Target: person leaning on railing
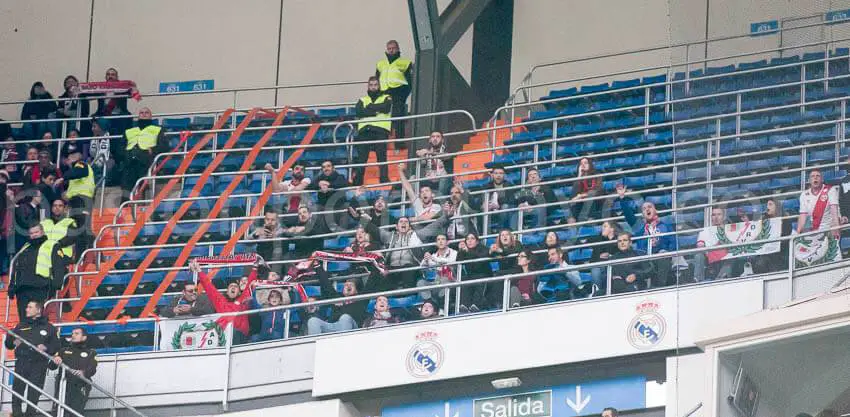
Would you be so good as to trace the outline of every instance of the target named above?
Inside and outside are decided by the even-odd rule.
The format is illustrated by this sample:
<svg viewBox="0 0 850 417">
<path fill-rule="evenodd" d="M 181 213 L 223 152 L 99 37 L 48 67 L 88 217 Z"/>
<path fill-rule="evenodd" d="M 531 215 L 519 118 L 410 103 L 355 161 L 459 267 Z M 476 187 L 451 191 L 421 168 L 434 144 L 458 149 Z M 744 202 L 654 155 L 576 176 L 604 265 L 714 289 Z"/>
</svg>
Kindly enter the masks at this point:
<svg viewBox="0 0 850 417">
<path fill-rule="evenodd" d="M 22 309 L 21 320 L 13 330 L 14 334 L 18 335 L 41 351 L 51 356 L 55 354 L 59 347 L 59 341 L 57 337 L 57 331 L 43 314 L 44 307 L 41 301 L 32 300 L 25 303 Z M 5 348 L 14 350 L 16 359 L 15 372 L 35 386 L 42 389 L 45 381 L 49 360 L 9 333 L 5 342 Z M 32 387 L 28 387 L 26 383 L 20 378 L 14 378 L 13 390 L 22 396 L 26 393 L 27 400 L 33 404 L 38 404 L 40 393 Z M 12 416 L 34 416 L 39 414 L 28 407 L 26 415 L 23 413 L 22 406 L 23 401 L 17 396 L 12 397 Z"/>
</svg>

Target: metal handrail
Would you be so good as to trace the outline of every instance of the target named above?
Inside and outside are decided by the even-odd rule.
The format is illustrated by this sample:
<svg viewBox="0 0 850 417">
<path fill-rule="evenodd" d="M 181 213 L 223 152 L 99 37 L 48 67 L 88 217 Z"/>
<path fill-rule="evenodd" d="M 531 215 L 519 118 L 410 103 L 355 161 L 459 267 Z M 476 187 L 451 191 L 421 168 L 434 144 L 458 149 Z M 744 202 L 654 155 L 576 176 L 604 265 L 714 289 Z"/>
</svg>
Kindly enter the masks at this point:
<svg viewBox="0 0 850 417">
<path fill-rule="evenodd" d="M 657 253 L 626 258 L 613 259 L 597 262 L 547 269 L 489 277 L 477 278 L 471 281 L 463 281 L 435 284 L 426 286 L 384 291 L 344 297 L 345 301 L 359 301 L 373 299 L 379 296 L 391 297 L 417 293 L 424 291 L 431 291 L 499 282 L 509 283 L 510 281 L 531 276 L 565 273 L 593 268 L 652 261 L 656 260 L 697 254 L 749 245 L 756 243 L 765 243 L 789 241 L 801 238 L 850 229 L 850 223 L 840 226 L 822 230 L 812 231 L 769 239 L 756 240 L 740 243 L 736 243 Z M 326 299 L 243 311 L 216 313 L 199 317 L 218 318 L 231 317 L 283 310 L 294 310 L 312 306 L 320 306 L 340 303 L 340 298 Z M 136 318 L 94 321 L 93 324 L 108 324 L 145 322 L 170 320 L 156 317 Z M 53 324 L 57 327 L 80 326 L 77 322 Z M 207 269 L 221 269 L 219 265 L 202 266 Z M 478 259 L 460 262 L 481 262 Z M 793 258 L 793 251 L 789 251 L 789 256 Z"/>
<path fill-rule="evenodd" d="M 60 400 L 49 394 L 41 387 L 34 384 L 30 381 L 8 367 L 0 360 L 0 370 L 9 374 L 15 379 L 21 380 L 30 389 L 36 390 L 40 395 L 44 395 L 51 403 L 62 409 L 66 412 L 69 412 L 73 415 L 79 417 L 86 417 L 72 409 Z M 52 417 L 52 415 L 46 411 L 40 408 L 37 404 L 33 404 L 27 397 L 14 391 L 14 389 L 3 382 L 0 382 L 0 388 L 10 392 L 13 396 L 22 400 L 28 405 L 28 412 L 30 407 L 31 407 L 43 416 Z M 1 341 L 5 342 L 5 336 L 4 334 Z"/>
</svg>

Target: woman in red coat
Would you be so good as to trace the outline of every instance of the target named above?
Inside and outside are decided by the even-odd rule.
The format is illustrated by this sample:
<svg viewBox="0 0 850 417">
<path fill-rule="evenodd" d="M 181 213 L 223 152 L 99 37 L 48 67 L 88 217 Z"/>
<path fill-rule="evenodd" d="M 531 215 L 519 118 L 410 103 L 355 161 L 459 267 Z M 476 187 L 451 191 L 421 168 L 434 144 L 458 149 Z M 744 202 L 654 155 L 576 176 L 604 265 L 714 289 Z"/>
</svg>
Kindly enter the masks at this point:
<svg viewBox="0 0 850 417">
<path fill-rule="evenodd" d="M 250 309 L 250 303 L 253 285 L 257 278 L 257 265 L 254 266 L 250 274 L 244 291 L 240 290 L 239 282 L 232 282 L 228 285 L 224 295 L 220 293 L 211 281 L 210 277 L 202 271 L 196 259 L 192 260 L 189 265 L 190 271 L 197 273 L 199 282 L 202 286 L 217 313 L 241 312 Z M 229 323 L 233 323 L 233 345 L 240 344 L 250 339 L 250 328 L 248 315 L 237 315 L 218 318 L 217 322 L 224 330 Z"/>
</svg>

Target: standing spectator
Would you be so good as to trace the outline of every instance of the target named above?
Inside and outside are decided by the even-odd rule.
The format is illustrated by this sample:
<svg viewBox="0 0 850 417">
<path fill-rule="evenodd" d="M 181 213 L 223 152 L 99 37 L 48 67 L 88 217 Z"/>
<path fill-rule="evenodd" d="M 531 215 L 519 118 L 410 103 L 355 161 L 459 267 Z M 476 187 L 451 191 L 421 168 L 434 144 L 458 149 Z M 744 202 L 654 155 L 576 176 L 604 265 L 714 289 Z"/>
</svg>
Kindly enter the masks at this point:
<svg viewBox="0 0 850 417">
<path fill-rule="evenodd" d="M 694 281 L 701 282 L 706 280 L 723 279 L 730 278 L 739 276 L 743 270 L 745 259 L 743 258 L 721 259 L 727 254 L 727 250 L 716 250 L 718 251 L 701 252 L 694 255 Z M 719 228 L 725 227 L 728 223 L 726 212 L 726 207 L 713 207 L 711 211 L 711 226 Z M 697 242 L 697 247 L 706 247 L 706 233 L 713 233 L 710 227 L 702 231 Z"/>
<path fill-rule="evenodd" d="M 343 175 L 336 171 L 334 164 L 331 160 L 326 160 L 322 162 L 320 171 L 311 182 L 308 189 L 313 190 L 319 190 L 319 181 L 326 180 L 329 184 L 329 188 L 336 190 L 337 189 L 345 188 L 348 184 L 348 180 Z"/>
<path fill-rule="evenodd" d="M 446 145 L 442 132 L 435 131 L 430 134 L 427 147 L 417 150 L 416 154 L 421 159 L 422 176 L 429 180 L 423 183 L 428 184 L 433 190 L 436 189 L 440 195 L 446 195 L 449 191 L 450 180 L 447 176 L 448 174 L 445 162 L 452 158 L 446 155 Z"/>
<path fill-rule="evenodd" d="M 98 94 L 97 104 L 98 106 L 94 115 L 98 117 L 111 116 L 127 116 L 131 114 L 128 109 L 127 104 L 127 96 L 131 95 L 135 87 L 135 83 L 128 81 L 122 83 L 115 68 L 107 68 L 105 75 L 105 82 L 111 85 L 128 84 L 132 86 L 125 91 L 121 92 L 122 97 L 113 97 L 111 92 L 103 95 Z M 114 118 L 110 121 L 113 131 L 122 132 L 130 128 L 131 122 L 131 118 Z"/>
<path fill-rule="evenodd" d="M 824 183 L 822 174 L 820 170 L 815 169 L 810 172 L 809 176 L 810 188 L 804 191 L 800 197 L 800 211 L 797 223 L 797 233 L 802 233 L 808 231 L 825 231 L 839 226 L 840 219 L 838 189 L 830 186 Z M 835 229 L 832 233 L 833 238 L 840 239 L 840 231 Z M 811 218 L 811 223 L 807 222 Z"/>
<path fill-rule="evenodd" d="M 488 191 L 484 196 L 483 201 L 481 205 L 482 211 L 488 212 L 510 208 L 514 206 L 515 202 L 515 190 L 506 188 L 513 186 L 505 178 L 505 171 L 504 167 L 498 166 L 493 168 L 490 173 L 490 182 L 483 188 Z M 490 216 L 490 222 L 491 228 L 511 228 L 510 220 L 511 213 L 498 213 Z"/>
<path fill-rule="evenodd" d="M 16 252 L 20 250 L 26 243 L 29 239 L 29 229 L 40 222 L 41 218 L 41 211 L 42 196 L 40 191 L 36 188 L 23 189 L 19 202 L 14 212 L 14 220 L 15 244 Z"/>
<path fill-rule="evenodd" d="M 513 268 L 515 261 L 512 256 L 520 252 L 523 248 L 522 244 L 518 240 L 511 230 L 507 229 L 501 229 L 495 242 L 490 246 L 489 251 L 490 256 L 496 260 L 499 266 L 499 274 L 509 273 Z"/>
<path fill-rule="evenodd" d="M 0 152 L 0 168 L 6 171 L 10 178 L 10 182 L 17 182 L 21 181 L 21 171 L 25 168 L 17 163 L 20 159 L 15 142 L 12 137 L 9 137 L 3 144 L 2 152 Z"/>
<path fill-rule="evenodd" d="M 15 268 L 12 272 L 8 293 L 9 299 L 17 298 L 18 317 L 26 317 L 26 309 L 29 301 L 36 301 L 43 304 L 54 292 L 62 287 L 66 268 L 66 263 L 60 245 L 55 241 L 48 240 L 41 225 L 37 224 L 29 228 L 30 241 L 23 246 L 17 257 Z"/>
<path fill-rule="evenodd" d="M 86 230 L 91 230 L 91 215 L 93 208 L 96 185 L 95 180 L 95 175 L 92 167 L 83 160 L 83 155 L 82 148 L 77 148 L 68 154 L 69 168 L 63 172 L 63 182 L 67 183 L 67 189 L 65 193 L 65 197 L 69 202 L 74 212 L 74 217 L 78 219 L 78 224 Z"/>
<path fill-rule="evenodd" d="M 190 316 L 201 316 L 215 313 L 215 310 L 207 296 L 203 294 L 199 295 L 197 291 L 197 286 L 190 282 L 185 284 L 180 296 L 172 297 L 168 305 L 161 309 L 159 315 L 168 318 Z"/>
<path fill-rule="evenodd" d="M 270 185 L 274 193 L 287 193 L 287 205 L 285 213 L 296 213 L 303 200 L 302 194 L 298 192 L 305 191 L 311 183 L 311 179 L 305 176 L 305 167 L 302 165 L 295 165 L 292 170 L 292 178 L 278 182 L 274 181 L 276 173 L 274 167 L 268 163 L 264 167 L 269 173 L 272 180 Z"/>
<path fill-rule="evenodd" d="M 618 250 L 617 237 L 620 233 L 618 226 L 611 220 L 603 222 L 600 235 L 589 237 L 586 243 L 591 244 L 596 244 L 592 248 L 592 252 L 590 262 L 594 263 L 603 262 L 609 259 Z M 603 267 L 594 267 L 591 271 L 593 282 L 597 289 L 596 293 L 606 293 L 607 289 L 607 268 Z"/>
<path fill-rule="evenodd" d="M 423 278 L 417 281 L 417 286 L 422 287 L 430 285 L 450 283 L 455 280 L 454 274 L 455 266 L 451 265 L 456 262 L 458 254 L 455 250 L 449 247 L 447 236 L 443 233 L 439 233 L 436 238 L 436 249 L 432 252 L 425 252 L 419 265 L 428 269 L 423 270 Z M 432 291 L 427 290 L 420 292 L 420 297 L 425 300 L 433 298 L 443 298 L 446 290 Z"/>
<path fill-rule="evenodd" d="M 529 305 L 536 302 L 535 292 L 537 277 L 530 272 L 534 271 L 533 256 L 531 251 L 524 249 L 517 254 L 516 261 L 516 267 L 513 272 L 517 274 L 528 274 L 520 278 L 512 280 L 510 294 L 510 302 L 512 308 Z"/>
<path fill-rule="evenodd" d="M 102 119 L 92 119 L 91 126 L 93 139 L 89 140 L 89 155 L 91 164 L 99 182 L 104 174 L 104 167 L 105 165 L 106 186 L 115 186 L 117 182 L 113 173 L 116 162 L 116 144 L 118 141 L 109 138 L 110 134 L 105 128 L 107 123 Z"/>
<path fill-rule="evenodd" d="M 361 214 L 367 214 L 368 220 L 363 220 L 374 226 L 365 228 L 370 237 L 370 241 L 378 245 L 381 241 L 381 237 L 378 231 L 380 227 L 390 223 L 390 217 L 386 207 L 386 201 L 382 195 L 378 196 L 373 203 L 369 203 L 365 196 L 365 188 L 361 186 L 355 192 L 355 200 L 353 204 L 348 207 L 349 215 L 356 220 L 361 218 Z M 372 207 L 366 209 L 360 208 L 369 205 Z M 356 205 L 360 206 L 357 208 L 353 207 Z"/>
<path fill-rule="evenodd" d="M 90 379 L 95 375 L 97 368 L 96 350 L 88 347 L 86 330 L 82 327 L 77 327 L 72 330 L 69 345 L 59 348 L 48 367 L 56 370 L 62 363 L 71 369 L 65 371 L 66 386 L 65 403 L 72 410 L 84 415 L 85 405 L 89 397 L 91 386 L 79 377 Z M 60 392 L 61 379 L 57 377 L 56 382 L 56 393 Z M 54 412 L 58 411 L 58 407 L 54 404 Z"/>
<path fill-rule="evenodd" d="M 646 201 L 641 205 L 643 220 L 638 220 L 634 213 L 631 200 L 625 197 L 626 189 L 624 185 L 618 184 L 616 188 L 626 222 L 630 225 L 634 237 L 647 237 L 637 241 L 637 250 L 649 254 L 654 254 L 673 251 L 677 250 L 676 237 L 672 235 L 674 231 L 668 224 L 662 223 L 655 206 L 652 202 Z M 655 269 L 655 279 L 651 281 L 652 287 L 663 287 L 671 284 L 669 279 L 672 266 L 671 258 L 663 258 L 652 261 Z"/>
<path fill-rule="evenodd" d="M 59 343 L 55 329 L 43 315 L 43 303 L 34 300 L 25 303 L 21 311 L 21 321 L 13 330 L 14 334 L 20 336 L 21 340 L 11 334 L 6 337 L 5 348 L 14 350 L 16 359 L 15 372 L 38 388 L 43 388 L 49 361 L 45 356 L 52 356 L 58 351 Z M 21 396 L 25 394 L 28 401 L 33 404 L 39 404 L 40 393 L 34 389 L 28 387 L 22 379 L 14 377 L 13 390 Z M 33 416 L 38 415 L 37 411 L 28 406 L 25 415 L 22 408 L 23 401 L 17 396 L 12 397 L 12 416 Z M 36 346 L 37 351 L 30 347 L 30 344 Z"/>
<path fill-rule="evenodd" d="M 417 222 L 423 222 L 432 220 L 440 215 L 442 211 L 441 206 L 434 201 L 434 194 L 430 185 L 420 183 L 418 198 L 413 197 L 417 194 L 407 178 L 405 171 L 405 164 L 402 163 L 398 165 L 398 170 L 403 188 L 410 198 L 413 198 L 411 205 L 414 210 L 414 216 L 410 221 Z"/>
<path fill-rule="evenodd" d="M 90 112 L 90 104 L 88 100 L 79 98 L 79 81 L 74 75 L 67 75 L 63 81 L 64 93 L 58 97 L 63 100 L 59 102 L 58 112 L 61 117 L 66 118 L 85 118 L 89 116 Z M 84 121 L 79 123 L 79 129 L 83 134 L 84 138 L 90 136 L 91 132 L 91 123 Z M 77 126 L 77 122 L 71 122 L 71 126 Z"/>
<path fill-rule="evenodd" d="M 252 336 L 252 341 L 256 342 L 283 339 L 285 332 L 286 321 L 284 309 L 270 311 L 260 312 L 261 324 L 261 329 L 259 333 Z M 262 305 L 257 301 L 256 296 L 253 300 L 253 307 L 257 309 L 271 307 L 276 307 L 290 304 L 290 299 L 288 293 L 285 293 L 278 289 L 271 289 L 268 294 L 268 301 L 267 305 Z"/>
<path fill-rule="evenodd" d="M 284 235 L 285 230 L 280 225 L 278 214 L 276 210 L 270 206 L 266 206 L 264 210 L 263 226 L 257 229 L 250 235 L 256 239 L 277 239 Z M 261 256 L 266 262 L 273 261 L 282 260 L 288 251 L 289 241 L 278 240 L 258 242 L 257 247 L 257 254 Z"/>
<path fill-rule="evenodd" d="M 584 200 L 598 196 L 602 190 L 602 183 L 601 178 L 596 177 L 592 178 L 586 178 L 597 174 L 594 166 L 592 162 L 589 158 L 581 158 L 577 171 L 577 179 L 572 186 L 573 195 L 571 199 L 572 203 L 571 215 L 578 221 L 583 221 L 589 219 L 597 218 L 600 205 L 600 200 L 586 201 L 582 201 Z"/>
<path fill-rule="evenodd" d="M 381 92 L 377 77 L 369 77 L 367 95 L 360 98 L 355 107 L 356 116 L 358 120 L 356 141 L 386 141 L 389 137 L 391 128 L 390 113 L 393 106 L 391 96 Z M 387 142 L 377 144 L 356 145 L 354 152 L 357 154 L 352 163 L 357 164 L 366 164 L 370 151 L 374 151 L 379 165 L 380 183 L 389 183 L 387 160 Z M 355 167 L 352 184 L 361 186 L 364 182 L 365 166 Z"/>
<path fill-rule="evenodd" d="M 204 289 L 208 298 L 218 313 L 239 312 L 247 310 L 249 306 L 248 301 L 252 295 L 252 284 L 257 278 L 257 264 L 253 267 L 247 283 L 245 291 L 240 291 L 238 283 L 232 282 L 228 285 L 224 295 L 219 292 L 207 274 L 201 270 L 200 266 L 196 260 L 192 260 L 189 265 L 190 271 L 197 274 L 198 280 Z M 233 338 L 232 343 L 237 345 L 245 342 L 249 335 L 249 320 L 247 315 L 220 317 L 217 322 L 224 330 L 231 322 L 233 326 Z"/>
<path fill-rule="evenodd" d="M 74 254 L 74 244 L 79 234 L 79 231 L 74 219 L 67 217 L 67 206 L 65 200 L 60 198 L 55 200 L 51 207 L 50 216 L 40 223 L 48 240 L 55 242 L 60 246 L 65 257 L 72 260 Z"/>
<path fill-rule="evenodd" d="M 476 213 L 468 203 L 467 194 L 463 188 L 462 183 L 458 182 L 452 186 L 449 200 L 443 204 L 444 211 L 448 211 L 450 218 L 450 222 L 447 229 L 447 237 L 451 240 L 458 239 L 462 239 L 470 233 L 477 234 L 477 229 L 474 223 L 474 219 L 470 215 Z"/>
<path fill-rule="evenodd" d="M 533 206 L 556 202 L 557 199 L 554 193 L 548 185 L 540 185 L 541 177 L 539 172 L 536 168 L 531 168 L 527 171 L 526 178 L 526 187 L 521 189 L 516 194 L 516 202 L 519 208 L 523 208 L 524 224 L 530 227 L 545 227 L 548 217 L 552 215 L 557 206 L 551 205 L 535 209 L 534 210 Z"/>
<path fill-rule="evenodd" d="M 372 314 L 364 320 L 362 328 L 368 328 L 381 327 L 401 322 L 400 318 L 392 312 L 389 306 L 389 299 L 385 296 L 381 295 L 376 298 Z"/>
<path fill-rule="evenodd" d="M 620 293 L 642 290 L 647 288 L 647 284 L 653 275 L 654 270 L 653 263 L 647 262 L 637 262 L 626 264 L 619 264 L 612 266 L 612 275 L 611 292 L 615 294 Z M 634 257 L 643 255 L 645 254 L 637 251 L 632 248 L 631 234 L 623 232 L 619 234 L 617 242 L 618 252 L 612 255 L 610 259 L 621 259 Z"/>
<path fill-rule="evenodd" d="M 145 175 L 156 155 L 167 149 L 167 142 L 164 136 L 164 130 L 159 126 L 153 125 L 152 114 L 150 108 L 144 107 L 139 110 L 137 126 L 127 129 L 124 133 L 125 147 L 120 158 L 122 175 L 121 176 L 121 187 L 124 192 L 122 197 L 125 201 L 132 198 L 131 194 L 137 181 Z"/>
<path fill-rule="evenodd" d="M 464 282 L 473 281 L 491 276 L 492 270 L 489 264 L 488 250 L 479 242 L 479 237 L 473 233 L 469 233 L 459 245 L 457 261 L 478 260 L 464 264 L 460 281 Z M 459 308 L 460 313 L 475 312 L 499 305 L 501 301 L 501 286 L 497 283 L 486 283 L 481 285 L 465 286 L 461 292 L 461 304 Z"/>
<path fill-rule="evenodd" d="M 386 45 L 386 57 L 377 63 L 375 76 L 380 80 L 380 90 L 385 93 L 390 95 L 392 99 L 392 117 L 404 117 L 406 113 L 406 102 L 411 90 L 413 65 L 412 61 L 405 58 L 401 58 L 401 54 L 398 42 L 395 40 L 389 40 Z M 404 121 L 395 121 L 393 128 L 395 137 L 404 137 Z M 404 149 L 407 145 L 403 145 L 398 148 Z"/>
<path fill-rule="evenodd" d="M 38 81 L 33 84 L 30 91 L 29 100 L 23 105 L 21 116 L 21 120 L 25 121 L 42 120 L 51 119 L 56 117 L 57 105 L 53 97 L 45 88 L 42 82 Z M 24 123 L 24 128 L 30 138 L 41 138 L 44 133 L 52 130 L 51 122 L 34 122 L 30 123 Z"/>
<path fill-rule="evenodd" d="M 307 335 L 312 335 L 356 329 L 359 323 L 366 319 L 368 300 L 345 301 L 345 297 L 350 297 L 358 295 L 358 283 L 356 278 L 350 278 L 344 282 L 342 294 L 338 293 L 330 281 L 327 271 L 317 263 L 315 270 L 320 282 L 322 299 L 332 299 L 341 298 L 341 302 L 329 306 L 330 312 L 328 319 L 324 319 L 318 315 L 321 307 L 313 311 L 307 321 Z M 308 306 L 308 314 L 310 309 Z"/>
<path fill-rule="evenodd" d="M 752 261 L 753 265 L 754 273 L 759 274 L 773 272 L 787 268 L 789 240 L 783 240 L 780 245 L 780 251 L 776 253 L 758 256 Z M 781 236 L 787 236 L 791 235 L 792 227 L 790 220 L 785 218 L 786 214 L 782 210 L 781 205 L 775 198 L 771 198 L 766 203 L 766 209 L 761 218 L 762 221 L 769 221 L 775 218 L 781 218 Z"/>
<path fill-rule="evenodd" d="M 292 255 L 296 258 L 302 258 L 309 257 L 313 252 L 323 249 L 325 237 L 320 235 L 329 235 L 332 231 L 325 219 L 325 216 L 319 215 L 314 215 L 307 206 L 303 205 L 299 208 L 296 224 L 284 230 L 283 235 L 293 237 L 294 249 Z"/>
</svg>

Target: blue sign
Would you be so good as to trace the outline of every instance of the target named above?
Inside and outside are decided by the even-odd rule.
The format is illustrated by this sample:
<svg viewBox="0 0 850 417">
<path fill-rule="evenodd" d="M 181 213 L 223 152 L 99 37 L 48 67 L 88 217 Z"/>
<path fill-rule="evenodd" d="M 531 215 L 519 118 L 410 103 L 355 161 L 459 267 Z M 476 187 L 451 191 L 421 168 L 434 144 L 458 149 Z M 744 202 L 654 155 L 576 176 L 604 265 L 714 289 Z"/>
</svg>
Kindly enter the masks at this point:
<svg viewBox="0 0 850 417">
<path fill-rule="evenodd" d="M 779 21 L 777 20 L 770 21 L 751 23 L 750 32 L 751 30 L 751 36 L 758 36 L 770 34 L 774 33 L 779 31 Z"/>
<path fill-rule="evenodd" d="M 824 17 L 824 20 L 829 23 L 838 23 L 850 19 L 850 10 L 840 10 L 836 11 L 827 12 Z"/>
<path fill-rule="evenodd" d="M 568 417 L 601 413 L 605 407 L 613 407 L 621 410 L 642 409 L 646 407 L 646 377 L 636 376 L 610 380 L 594 381 L 579 384 L 537 389 L 521 389 L 500 391 L 477 396 L 386 408 L 382 410 L 382 417 Z"/>
<path fill-rule="evenodd" d="M 165 82 L 161 82 L 159 85 L 159 93 L 171 93 L 191 91 L 205 91 L 214 89 L 214 80 L 195 80 L 193 81 Z"/>
</svg>

